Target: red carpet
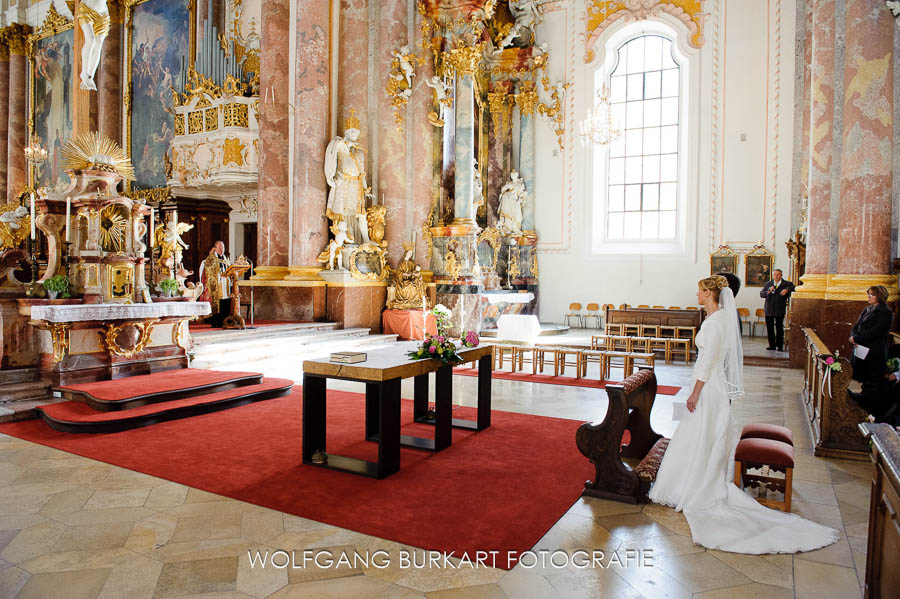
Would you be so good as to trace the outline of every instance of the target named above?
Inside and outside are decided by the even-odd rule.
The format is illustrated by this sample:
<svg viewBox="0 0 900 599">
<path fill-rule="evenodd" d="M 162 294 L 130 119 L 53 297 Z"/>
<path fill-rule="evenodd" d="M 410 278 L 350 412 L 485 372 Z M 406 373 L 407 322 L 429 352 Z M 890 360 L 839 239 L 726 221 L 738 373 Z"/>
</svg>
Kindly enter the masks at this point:
<svg viewBox="0 0 900 599">
<path fill-rule="evenodd" d="M 616 385 L 621 383 L 613 381 L 603 381 L 594 379 L 524 373 L 520 372 L 513 373 L 508 371 L 492 370 L 492 378 L 506 380 L 535 383 L 603 389 L 608 385 Z M 663 395 L 677 395 L 682 387 L 659 385 L 656 393 Z M 477 369 L 469 368 L 454 368 L 453 374 L 476 377 L 478 373 Z"/>
<path fill-rule="evenodd" d="M 69 385 L 60 388 L 64 391 L 79 392 L 104 401 L 119 401 L 148 393 L 157 394 L 193 387 L 198 387 L 219 384 L 254 376 L 260 377 L 260 373 L 246 372 L 230 372 L 185 368 L 111 380 Z"/>
<path fill-rule="evenodd" d="M 593 476 L 593 468 L 575 447 L 574 434 L 581 422 L 496 411 L 492 413 L 492 427 L 480 432 L 453 430 L 453 446 L 439 453 L 402 448 L 400 471 L 383 481 L 301 465 L 301 392 L 297 386 L 289 396 L 213 413 L 113 434 L 83 435 L 55 432 L 42 421 L 32 420 L 0 425 L 0 432 L 186 485 L 307 518 L 425 549 L 472 554 L 477 550 L 524 551 L 532 547 L 580 496 L 584 481 Z M 364 406 L 362 394 L 328 391 L 328 452 L 376 460 L 377 444 L 364 441 Z M 404 434 L 432 435 L 433 428 L 412 422 L 412 401 L 403 401 Z M 454 417 L 475 418 L 474 408 L 455 409 Z M 505 552 L 496 565 L 506 567 Z"/>
</svg>

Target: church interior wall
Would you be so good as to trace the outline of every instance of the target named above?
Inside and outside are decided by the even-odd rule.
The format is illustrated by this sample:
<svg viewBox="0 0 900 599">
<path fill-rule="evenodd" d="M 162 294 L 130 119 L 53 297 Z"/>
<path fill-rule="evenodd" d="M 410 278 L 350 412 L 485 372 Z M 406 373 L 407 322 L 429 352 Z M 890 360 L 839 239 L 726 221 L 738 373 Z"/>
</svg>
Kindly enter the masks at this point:
<svg viewBox="0 0 900 599">
<path fill-rule="evenodd" d="M 539 39 L 550 42 L 552 79 L 574 73 L 574 85 L 568 98 L 566 147 L 560 151 L 548 122 L 538 120 L 536 146 L 537 180 L 536 211 L 541 277 L 541 321 L 560 321 L 571 302 L 693 306 L 697 279 L 709 275 L 709 254 L 725 243 L 738 253 L 745 253 L 761 242 L 775 257 L 775 266 L 789 270 L 785 242 L 791 237 L 791 172 L 794 117 L 794 61 L 796 2 L 790 1 L 728 0 L 710 4 L 705 26 L 705 43 L 699 53 L 703 89 L 713 86 L 714 94 L 701 96 L 699 122 L 691 125 L 698 140 L 698 155 L 689 157 L 691 168 L 700 174 L 696 191 L 696 218 L 689 223 L 688 234 L 693 236 L 694 254 L 686 259 L 647 255 L 598 257 L 591 255 L 590 190 L 577 171 L 582 170 L 578 157 L 585 152 L 577 137 L 577 124 L 585 115 L 593 74 L 582 58 L 584 20 L 577 5 L 550 12 L 538 30 Z M 755 288 L 745 289 L 737 298 L 739 307 L 758 308 L 761 304 Z M 744 258 L 737 265 L 743 280 Z"/>
</svg>

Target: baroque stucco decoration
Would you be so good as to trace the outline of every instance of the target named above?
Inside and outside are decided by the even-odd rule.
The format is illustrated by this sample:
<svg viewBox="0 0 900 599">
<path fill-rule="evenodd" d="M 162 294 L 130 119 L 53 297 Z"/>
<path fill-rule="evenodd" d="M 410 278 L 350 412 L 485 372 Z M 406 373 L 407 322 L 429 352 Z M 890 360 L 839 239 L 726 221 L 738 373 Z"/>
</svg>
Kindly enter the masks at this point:
<svg viewBox="0 0 900 599">
<path fill-rule="evenodd" d="M 583 62 L 592 62 L 594 58 L 593 46 L 605 30 L 616 22 L 627 23 L 667 14 L 681 21 L 689 32 L 689 42 L 692 47 L 699 49 L 704 45 L 703 26 L 707 14 L 702 11 L 702 0 L 589 0 L 587 11 L 586 46 Z"/>
</svg>

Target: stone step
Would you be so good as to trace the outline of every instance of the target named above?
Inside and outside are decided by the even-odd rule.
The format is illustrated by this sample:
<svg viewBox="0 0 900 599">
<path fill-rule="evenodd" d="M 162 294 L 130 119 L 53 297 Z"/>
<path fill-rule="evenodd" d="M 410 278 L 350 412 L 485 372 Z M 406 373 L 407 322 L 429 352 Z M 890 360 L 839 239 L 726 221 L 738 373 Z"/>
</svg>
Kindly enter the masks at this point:
<svg viewBox="0 0 900 599">
<path fill-rule="evenodd" d="M 26 381 L 24 382 L 8 383 L 0 385 L 0 406 L 7 406 L 7 404 L 23 401 L 49 398 L 51 395 L 49 382 L 37 381 Z"/>
<path fill-rule="evenodd" d="M 336 339 L 361 338 L 369 335 L 369 329 L 361 328 L 324 330 L 310 332 L 296 332 L 289 334 L 257 335 L 235 338 L 223 338 L 217 341 L 209 341 L 205 339 L 193 339 L 193 353 L 197 355 L 211 350 L 221 354 L 232 351 L 245 351 L 249 348 L 264 347 L 275 345 L 288 345 L 299 346 L 331 341 Z"/>
<path fill-rule="evenodd" d="M 18 401 L 7 404 L 0 405 L 0 423 L 12 422 L 29 419 L 39 418 L 41 414 L 37 411 L 37 407 L 66 401 L 58 397 L 57 399 L 43 399 L 22 401 Z"/>
<path fill-rule="evenodd" d="M 22 368 L 20 369 L 16 369 L 0 370 L 0 385 L 23 382 L 34 381 L 37 379 L 37 372 L 35 368 Z"/>
<path fill-rule="evenodd" d="M 338 323 L 317 323 L 295 323 L 261 326 L 253 329 L 233 330 L 226 330 L 222 329 L 193 331 L 191 336 L 195 344 L 212 342 L 216 343 L 229 341 L 259 338 L 273 338 L 281 336 L 290 336 L 307 333 L 313 334 L 317 332 L 338 330 Z"/>
</svg>

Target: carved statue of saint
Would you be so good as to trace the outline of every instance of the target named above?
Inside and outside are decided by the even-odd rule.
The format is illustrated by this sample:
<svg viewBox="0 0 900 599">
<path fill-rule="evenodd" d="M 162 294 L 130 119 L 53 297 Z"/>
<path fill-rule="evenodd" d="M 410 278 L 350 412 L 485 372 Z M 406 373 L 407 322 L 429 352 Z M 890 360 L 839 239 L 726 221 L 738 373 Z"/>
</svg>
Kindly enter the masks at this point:
<svg viewBox="0 0 900 599">
<path fill-rule="evenodd" d="M 509 5 L 510 11 L 515 20 L 515 27 L 521 35 L 526 29 L 533 35 L 535 26 L 543 21 L 543 12 L 541 8 L 544 3 L 544 0 L 510 0 Z"/>
<path fill-rule="evenodd" d="M 81 82 L 80 88 L 84 90 L 91 90 L 96 91 L 94 76 L 100 61 L 102 47 L 110 29 L 110 16 L 106 0 L 80 0 L 74 11 L 74 16 L 84 35 L 84 43 L 82 49 L 82 69 L 80 75 Z M 69 4 L 70 10 L 75 2 Z"/>
<path fill-rule="evenodd" d="M 387 291 L 387 308 L 401 310 L 422 308 L 422 300 L 425 295 L 425 287 L 420 267 L 413 260 L 414 245 L 406 241 L 403 245 L 406 251 L 404 257 L 392 274 L 392 279 Z"/>
<path fill-rule="evenodd" d="M 502 187 L 499 198 L 499 219 L 497 227 L 504 235 L 520 235 L 522 231 L 523 208 L 528 196 L 524 182 L 516 171 L 512 171 L 508 182 Z"/>
<path fill-rule="evenodd" d="M 335 224 L 340 221 L 345 221 L 349 240 L 356 244 L 369 242 L 366 218 L 366 198 L 371 195 L 367 185 L 364 167 L 364 151 L 358 143 L 359 131 L 359 121 L 351 110 L 351 115 L 345 122 L 344 137 L 338 136 L 331 140 L 326 150 L 325 163 L 325 173 L 327 182 L 330 187 L 327 203 L 326 216 Z"/>
</svg>

